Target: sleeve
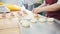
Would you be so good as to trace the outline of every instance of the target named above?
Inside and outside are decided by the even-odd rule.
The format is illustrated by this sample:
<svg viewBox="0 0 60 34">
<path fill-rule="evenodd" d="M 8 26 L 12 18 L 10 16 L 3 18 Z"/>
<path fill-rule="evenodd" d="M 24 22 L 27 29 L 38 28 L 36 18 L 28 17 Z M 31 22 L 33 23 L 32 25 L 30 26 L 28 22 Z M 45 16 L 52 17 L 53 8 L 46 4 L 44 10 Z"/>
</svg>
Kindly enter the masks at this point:
<svg viewBox="0 0 60 34">
<path fill-rule="evenodd" d="M 59 4 L 60 6 L 60 0 L 58 0 L 57 4 Z"/>
</svg>

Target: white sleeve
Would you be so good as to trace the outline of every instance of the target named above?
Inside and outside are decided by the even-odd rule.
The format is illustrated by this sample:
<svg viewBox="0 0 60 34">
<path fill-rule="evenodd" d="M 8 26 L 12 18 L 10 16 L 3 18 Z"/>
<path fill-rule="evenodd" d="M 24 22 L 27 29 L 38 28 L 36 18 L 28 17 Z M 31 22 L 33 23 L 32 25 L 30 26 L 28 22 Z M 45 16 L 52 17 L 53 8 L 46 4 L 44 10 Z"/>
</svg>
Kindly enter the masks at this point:
<svg viewBox="0 0 60 34">
<path fill-rule="evenodd" d="M 60 4 L 60 0 L 58 0 L 57 4 Z"/>
</svg>

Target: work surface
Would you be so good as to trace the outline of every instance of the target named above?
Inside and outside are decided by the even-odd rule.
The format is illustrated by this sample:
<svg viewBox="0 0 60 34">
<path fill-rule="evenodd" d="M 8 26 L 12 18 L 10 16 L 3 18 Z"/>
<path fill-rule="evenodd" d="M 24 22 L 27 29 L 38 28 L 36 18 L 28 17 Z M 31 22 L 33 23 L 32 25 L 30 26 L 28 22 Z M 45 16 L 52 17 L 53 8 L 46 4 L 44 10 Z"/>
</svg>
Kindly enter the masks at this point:
<svg viewBox="0 0 60 34">
<path fill-rule="evenodd" d="M 20 34 L 20 32 L 18 28 L 17 27 L 15 28 L 9 28 L 0 30 L 0 34 Z"/>
<path fill-rule="evenodd" d="M 28 28 L 23 27 L 22 24 L 19 22 L 20 21 L 14 18 L 14 19 L 11 20 L 10 19 L 8 20 L 8 19 L 3 19 L 3 20 L 0 20 L 0 34 L 56 34 L 57 31 L 59 33 L 59 30 L 56 30 L 56 28 L 54 27 L 55 22 L 53 22 L 53 24 L 50 23 L 49 22 L 44 22 L 44 23 L 42 23 L 38 21 L 37 23 L 31 23 L 31 22 L 28 22 L 30 24 L 30 27 Z M 28 17 L 27 17 L 29 19 Z M 30 16 L 31 17 L 31 16 Z M 28 20 L 29 21 L 29 20 Z M 59 21 L 58 21 L 59 22 Z M 59 24 L 59 23 L 58 23 Z"/>
<path fill-rule="evenodd" d="M 0 25 L 0 34 L 46 34 L 50 33 L 51 34 L 51 32 L 54 33 L 54 32 L 57 33 L 55 31 L 51 29 L 52 24 L 42 23 L 38 22 L 38 23 L 33 24 L 35 23 L 31 23 L 30 28 L 25 28 L 21 26 L 23 25 L 20 25 L 20 29 L 18 23 L 16 26 L 16 23 L 11 24 L 6 26 L 7 25 L 2 25 L 4 26 Z M 10 27 L 7 27 L 8 26 Z"/>
<path fill-rule="evenodd" d="M 10 22 L 7 20 L 2 20 L 4 21 L 0 20 L 0 34 L 20 34 L 20 30 L 19 25 L 15 22 Z"/>
</svg>

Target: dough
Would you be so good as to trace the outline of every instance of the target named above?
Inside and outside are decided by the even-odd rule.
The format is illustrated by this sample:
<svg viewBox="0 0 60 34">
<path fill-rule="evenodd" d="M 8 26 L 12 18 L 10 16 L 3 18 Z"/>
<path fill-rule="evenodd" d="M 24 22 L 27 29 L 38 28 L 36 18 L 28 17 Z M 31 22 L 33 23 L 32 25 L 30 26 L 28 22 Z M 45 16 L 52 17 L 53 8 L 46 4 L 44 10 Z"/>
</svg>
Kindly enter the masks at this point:
<svg viewBox="0 0 60 34">
<path fill-rule="evenodd" d="M 32 24 L 33 23 L 36 23 L 37 21 L 37 19 L 33 19 L 35 18 L 31 19 Z"/>
<path fill-rule="evenodd" d="M 21 21 L 23 22 L 22 25 L 22 26 L 27 28 L 28 27 L 30 26 L 28 21 Z"/>
<path fill-rule="evenodd" d="M 48 18 L 47 21 L 49 22 L 53 22 L 54 20 L 54 18 Z"/>
<path fill-rule="evenodd" d="M 40 18 L 38 14 L 34 14 L 34 18 L 39 19 Z"/>
<path fill-rule="evenodd" d="M 46 18 L 41 18 L 38 20 L 42 23 L 45 23 L 46 22 Z"/>
</svg>

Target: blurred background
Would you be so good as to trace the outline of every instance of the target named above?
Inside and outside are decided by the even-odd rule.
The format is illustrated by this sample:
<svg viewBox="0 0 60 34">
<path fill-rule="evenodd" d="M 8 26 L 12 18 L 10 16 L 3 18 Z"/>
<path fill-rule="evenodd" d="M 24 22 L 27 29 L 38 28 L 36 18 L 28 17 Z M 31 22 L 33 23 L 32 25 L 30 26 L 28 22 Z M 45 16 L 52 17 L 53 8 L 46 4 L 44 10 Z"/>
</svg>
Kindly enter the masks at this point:
<svg viewBox="0 0 60 34">
<path fill-rule="evenodd" d="M 0 0 L 0 2 L 3 2 L 5 4 L 14 4 L 22 6 L 23 4 L 27 9 L 31 10 L 36 7 L 37 7 L 42 4 L 44 0 Z"/>
<path fill-rule="evenodd" d="M 45 0 L 0 0 L 0 2 L 4 3 L 5 4 L 10 4 L 19 6 L 23 6 L 28 10 L 33 11 L 31 10 L 41 5 L 44 1 Z M 45 16 L 45 12 L 41 12 L 43 13 L 38 13 Z"/>
</svg>

